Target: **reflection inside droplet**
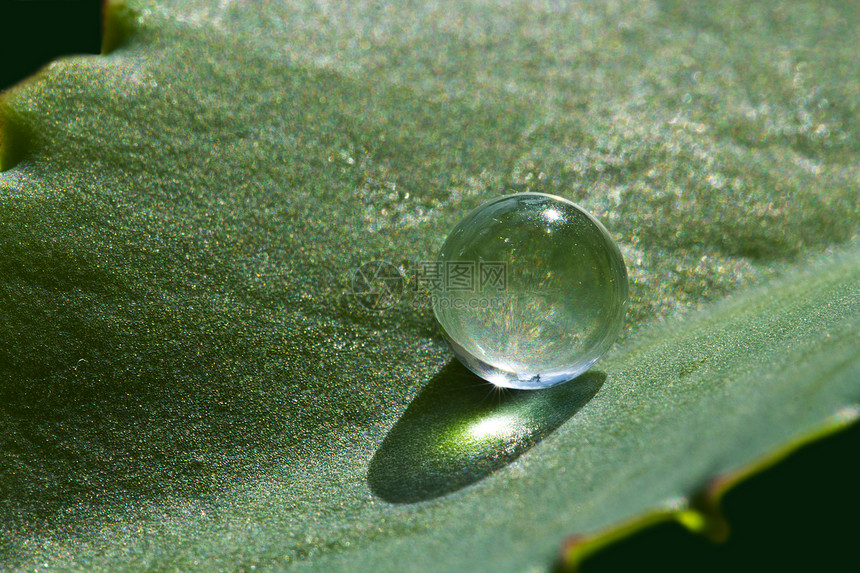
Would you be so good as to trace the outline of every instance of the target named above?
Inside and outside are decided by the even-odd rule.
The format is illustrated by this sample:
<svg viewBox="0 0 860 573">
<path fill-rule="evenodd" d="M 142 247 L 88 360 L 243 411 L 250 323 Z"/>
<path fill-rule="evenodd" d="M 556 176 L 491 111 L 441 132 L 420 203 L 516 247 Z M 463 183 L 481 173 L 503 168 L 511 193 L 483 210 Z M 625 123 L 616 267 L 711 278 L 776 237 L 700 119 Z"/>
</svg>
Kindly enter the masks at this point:
<svg viewBox="0 0 860 573">
<path fill-rule="evenodd" d="M 555 222 L 561 218 L 561 213 L 557 209 L 553 208 L 548 208 L 543 213 L 543 217 L 549 222 Z"/>
</svg>

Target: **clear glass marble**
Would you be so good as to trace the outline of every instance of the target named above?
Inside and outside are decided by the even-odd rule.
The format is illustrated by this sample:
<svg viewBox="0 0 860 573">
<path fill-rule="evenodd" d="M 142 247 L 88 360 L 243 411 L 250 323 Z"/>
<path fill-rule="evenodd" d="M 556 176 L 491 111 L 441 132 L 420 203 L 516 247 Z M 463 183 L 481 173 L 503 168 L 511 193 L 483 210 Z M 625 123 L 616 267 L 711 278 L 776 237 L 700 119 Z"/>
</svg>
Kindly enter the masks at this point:
<svg viewBox="0 0 860 573">
<path fill-rule="evenodd" d="M 569 381 L 588 370 L 613 344 L 622 328 L 628 300 L 628 278 L 622 255 L 606 229 L 581 207 L 563 198 L 541 193 L 521 193 L 495 199 L 470 212 L 450 233 L 439 254 L 439 288 L 433 298 L 434 311 L 444 335 L 458 359 L 473 372 L 498 386 L 522 389 L 540 389 Z"/>
</svg>

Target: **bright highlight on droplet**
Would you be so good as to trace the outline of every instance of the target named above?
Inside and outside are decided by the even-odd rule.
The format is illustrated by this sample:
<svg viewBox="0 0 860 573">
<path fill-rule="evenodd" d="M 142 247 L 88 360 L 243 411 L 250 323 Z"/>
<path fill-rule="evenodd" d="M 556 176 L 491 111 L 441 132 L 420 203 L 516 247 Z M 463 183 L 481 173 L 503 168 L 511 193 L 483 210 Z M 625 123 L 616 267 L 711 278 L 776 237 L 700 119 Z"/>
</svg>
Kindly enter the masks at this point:
<svg viewBox="0 0 860 573">
<path fill-rule="evenodd" d="M 455 355 L 473 372 L 498 386 L 525 389 L 539 389 L 566 382 L 585 372 L 612 346 L 622 327 L 628 299 L 628 279 L 622 255 L 606 229 L 582 208 L 563 198 L 539 193 L 522 193 L 494 199 L 468 214 L 452 231 L 438 255 L 445 274 L 444 284 L 433 300 L 434 312 Z"/>
<path fill-rule="evenodd" d="M 543 212 L 543 216 L 548 222 L 553 223 L 561 218 L 561 213 L 557 209 L 553 208 L 548 208 Z"/>
</svg>

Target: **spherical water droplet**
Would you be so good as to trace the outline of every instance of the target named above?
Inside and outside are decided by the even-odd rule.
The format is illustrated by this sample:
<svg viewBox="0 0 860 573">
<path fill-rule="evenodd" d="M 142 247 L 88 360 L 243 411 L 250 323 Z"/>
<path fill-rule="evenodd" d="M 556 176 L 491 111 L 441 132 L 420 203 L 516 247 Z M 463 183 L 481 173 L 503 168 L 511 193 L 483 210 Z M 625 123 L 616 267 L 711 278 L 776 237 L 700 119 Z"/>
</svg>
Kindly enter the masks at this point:
<svg viewBox="0 0 860 573">
<path fill-rule="evenodd" d="M 540 193 L 522 193 L 494 199 L 468 214 L 452 231 L 439 253 L 441 288 L 433 298 L 434 312 L 455 355 L 474 373 L 499 386 L 524 389 L 539 389 L 569 381 L 588 370 L 614 343 L 622 327 L 628 299 L 627 272 L 621 253 L 604 227 L 579 206 L 563 198 Z"/>
</svg>

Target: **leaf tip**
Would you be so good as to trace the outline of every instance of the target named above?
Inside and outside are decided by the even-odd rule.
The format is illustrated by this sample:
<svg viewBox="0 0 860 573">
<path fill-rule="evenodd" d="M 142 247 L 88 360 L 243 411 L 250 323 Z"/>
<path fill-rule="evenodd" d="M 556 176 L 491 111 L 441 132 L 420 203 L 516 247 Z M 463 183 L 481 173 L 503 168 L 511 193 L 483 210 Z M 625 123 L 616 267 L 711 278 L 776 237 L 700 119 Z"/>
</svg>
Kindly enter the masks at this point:
<svg viewBox="0 0 860 573">
<path fill-rule="evenodd" d="M 676 520 L 688 530 L 703 536 L 715 543 L 725 542 L 729 538 L 730 527 L 720 508 L 720 497 L 721 491 L 717 482 L 719 477 L 711 482 L 697 494 L 691 497 L 688 506 L 684 509 L 678 511 L 675 516 Z"/>
<path fill-rule="evenodd" d="M 586 558 L 609 545 L 645 527 L 673 519 L 678 510 L 671 508 L 655 510 L 596 532 L 569 536 L 562 545 L 558 566 L 559 571 L 570 572 L 577 572 L 581 564 Z"/>
</svg>

